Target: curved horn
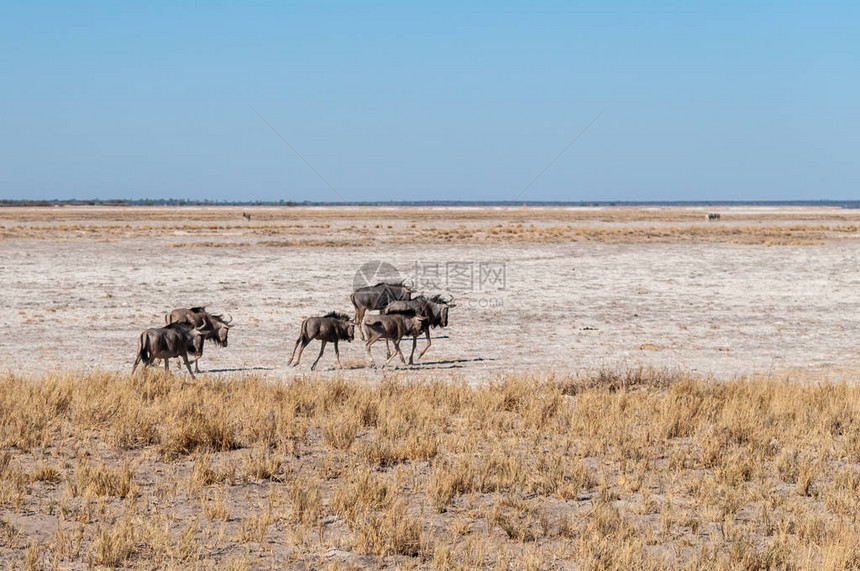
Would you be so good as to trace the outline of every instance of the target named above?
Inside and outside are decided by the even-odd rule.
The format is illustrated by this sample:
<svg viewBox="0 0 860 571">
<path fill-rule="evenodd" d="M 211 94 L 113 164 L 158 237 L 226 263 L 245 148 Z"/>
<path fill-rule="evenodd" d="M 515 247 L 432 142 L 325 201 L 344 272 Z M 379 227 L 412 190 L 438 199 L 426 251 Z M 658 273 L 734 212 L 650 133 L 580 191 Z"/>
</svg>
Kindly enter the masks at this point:
<svg viewBox="0 0 860 571">
<path fill-rule="evenodd" d="M 203 325 L 194 328 L 200 333 L 207 333 L 213 330 L 214 328 L 211 322 L 205 315 L 203 318 Z"/>
<path fill-rule="evenodd" d="M 225 324 L 229 325 L 233 320 L 232 316 L 229 313 L 228 316 L 229 320 L 226 321 Z"/>
</svg>

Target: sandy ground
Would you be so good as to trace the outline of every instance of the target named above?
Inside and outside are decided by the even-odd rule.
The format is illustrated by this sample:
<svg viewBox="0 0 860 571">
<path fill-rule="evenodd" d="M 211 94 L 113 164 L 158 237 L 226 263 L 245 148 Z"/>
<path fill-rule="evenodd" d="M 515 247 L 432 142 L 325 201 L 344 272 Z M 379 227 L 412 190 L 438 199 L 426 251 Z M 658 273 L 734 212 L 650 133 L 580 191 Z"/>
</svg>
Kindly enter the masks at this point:
<svg viewBox="0 0 860 571">
<path fill-rule="evenodd" d="M 477 382 L 511 369 L 566 372 L 611 367 L 652 366 L 692 370 L 724 379 L 747 373 L 800 369 L 852 371 L 860 355 L 857 338 L 860 303 L 860 241 L 853 239 L 799 246 L 771 246 L 712 243 L 664 243 L 406 244 L 359 247 L 263 247 L 243 242 L 242 247 L 164 247 L 176 243 L 175 233 L 161 237 L 130 237 L 110 241 L 7 238 L 0 241 L 0 290 L 5 301 L 0 323 L 0 369 L 35 374 L 54 369 L 101 369 L 131 371 L 139 332 L 160 324 L 171 308 L 204 304 L 235 319 L 228 349 L 207 346 L 200 368 L 212 374 L 245 371 L 280 377 L 307 372 L 320 347 L 316 342 L 309 346 L 298 369 L 286 367 L 302 318 L 332 309 L 352 313 L 349 296 L 356 271 L 362 263 L 380 259 L 392 263 L 405 275 L 430 276 L 438 263 L 438 286 L 424 291 L 452 293 L 456 299 L 448 330 L 435 330 L 432 348 L 415 369 L 431 374 L 452 374 Z M 358 340 L 341 348 L 348 375 L 366 366 L 363 344 Z M 453 272 L 455 265 L 475 272 L 471 284 L 445 277 L 445 267 Z M 329 347 L 320 364 L 321 374 L 333 374 L 334 354 Z M 481 279 L 481 268 L 498 271 L 504 265 L 504 282 Z M 373 347 L 378 364 L 385 352 L 381 344 Z"/>
</svg>

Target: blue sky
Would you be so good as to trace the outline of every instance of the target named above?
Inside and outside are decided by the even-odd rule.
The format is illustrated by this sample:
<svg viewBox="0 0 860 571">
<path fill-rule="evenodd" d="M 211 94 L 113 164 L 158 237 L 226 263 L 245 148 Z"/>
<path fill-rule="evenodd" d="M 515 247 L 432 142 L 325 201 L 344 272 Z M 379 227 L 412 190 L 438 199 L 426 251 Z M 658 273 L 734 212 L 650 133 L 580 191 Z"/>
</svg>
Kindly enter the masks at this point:
<svg viewBox="0 0 860 571">
<path fill-rule="evenodd" d="M 219 200 L 651 200 L 742 200 L 853 199 L 860 197 L 860 4 L 853 2 L 725 2 L 436 2 L 423 6 L 388 3 L 289 2 L 5 3 L 0 15 L 0 198 L 185 198 Z M 523 194 L 525 187 L 599 113 L 601 118 Z M 259 112 L 337 191 L 333 191 L 258 116 Z"/>
</svg>

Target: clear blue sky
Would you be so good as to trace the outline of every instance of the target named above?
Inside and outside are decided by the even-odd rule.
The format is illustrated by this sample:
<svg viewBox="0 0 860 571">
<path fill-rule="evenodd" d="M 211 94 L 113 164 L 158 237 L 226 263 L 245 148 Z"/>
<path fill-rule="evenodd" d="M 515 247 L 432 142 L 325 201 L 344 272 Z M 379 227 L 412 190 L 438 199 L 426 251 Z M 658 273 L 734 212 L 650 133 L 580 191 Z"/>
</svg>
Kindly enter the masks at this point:
<svg viewBox="0 0 860 571">
<path fill-rule="evenodd" d="M 433 2 L 421 7 L 394 3 L 282 2 L 6 2 L 0 10 L 0 198 L 186 198 L 220 200 L 286 200 L 513 199 L 602 110 L 601 117 L 519 200 L 718 200 L 857 199 L 860 191 L 860 2 L 666 2 Z M 258 111 L 340 194 L 336 194 L 256 115 Z"/>
</svg>

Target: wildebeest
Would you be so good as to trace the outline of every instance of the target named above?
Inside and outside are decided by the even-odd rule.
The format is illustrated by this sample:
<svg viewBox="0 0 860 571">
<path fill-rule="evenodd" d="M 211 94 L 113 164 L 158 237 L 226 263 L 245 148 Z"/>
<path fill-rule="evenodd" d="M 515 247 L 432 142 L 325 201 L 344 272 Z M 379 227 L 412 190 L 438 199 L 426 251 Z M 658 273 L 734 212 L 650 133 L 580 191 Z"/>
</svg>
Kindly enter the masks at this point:
<svg viewBox="0 0 860 571">
<path fill-rule="evenodd" d="M 720 220 L 720 214 L 718 213 L 708 213 L 706 217 L 708 221 L 719 220 Z"/>
<path fill-rule="evenodd" d="M 394 345 L 395 352 L 390 355 L 383 365 L 387 365 L 396 355 L 400 356 L 402 362 L 407 363 L 400 349 L 401 338 L 410 336 L 415 337 L 422 331 L 426 317 L 416 314 L 410 315 L 399 313 L 393 314 L 383 314 L 376 316 L 368 316 L 364 322 L 364 326 L 367 331 L 366 351 L 371 365 L 376 367 L 370 349 L 371 345 L 381 338 L 390 339 Z"/>
<path fill-rule="evenodd" d="M 382 310 L 389 304 L 394 301 L 410 299 L 414 290 L 403 282 L 399 284 L 390 284 L 382 282 L 375 285 L 362 287 L 358 288 L 351 294 L 350 299 L 355 309 L 355 318 L 354 322 L 360 333 L 362 339 L 365 339 L 364 332 L 361 326 L 366 310 Z"/>
<path fill-rule="evenodd" d="M 430 329 L 438 327 L 445 328 L 448 324 L 448 307 L 455 307 L 452 297 L 445 298 L 440 295 L 435 295 L 428 298 L 421 295 L 413 299 L 396 301 L 391 303 L 382 310 L 382 314 L 391 314 L 420 315 L 426 318 L 423 324 L 423 331 L 416 333 L 413 337 L 412 351 L 410 355 L 409 364 L 413 365 L 413 358 L 417 343 L 417 338 L 422 332 L 426 334 L 427 344 L 419 354 L 418 359 L 422 357 L 430 347 L 431 343 Z"/>
<path fill-rule="evenodd" d="M 141 361 L 146 366 L 150 366 L 156 359 L 164 359 L 165 370 L 169 370 L 168 359 L 180 356 L 193 379 L 194 377 L 187 355 L 190 350 L 197 358 L 202 351 L 204 337 L 209 331 L 208 329 L 194 328 L 187 328 L 175 322 L 164 327 L 147 329 L 139 336 L 138 352 L 133 366 L 132 375 Z"/>
<path fill-rule="evenodd" d="M 336 312 L 330 312 L 320 317 L 308 317 L 302 323 L 300 333 L 288 364 L 291 364 L 296 353 L 296 349 L 300 349 L 294 365 L 298 367 L 303 350 L 312 340 L 317 339 L 321 341 L 321 347 L 319 355 L 312 365 L 310 370 L 313 370 L 322 356 L 327 342 L 333 342 L 338 366 L 342 368 L 339 356 L 338 341 L 343 340 L 350 342 L 354 339 L 355 325 L 348 315 Z"/>
<path fill-rule="evenodd" d="M 189 309 L 182 308 L 173 310 L 169 313 L 165 315 L 165 321 L 168 325 L 172 323 L 176 323 L 187 328 L 200 328 L 209 329 L 204 338 L 213 341 L 217 345 L 221 347 L 228 347 L 228 335 L 232 320 L 233 319 L 225 320 L 221 314 L 213 314 L 206 312 L 205 307 L 194 307 Z M 202 349 L 200 354 L 196 356 L 194 363 L 196 372 L 200 372 L 198 364 L 199 358 L 202 354 Z"/>
</svg>

